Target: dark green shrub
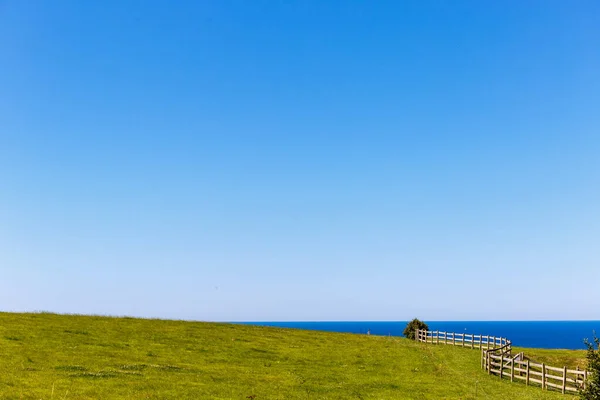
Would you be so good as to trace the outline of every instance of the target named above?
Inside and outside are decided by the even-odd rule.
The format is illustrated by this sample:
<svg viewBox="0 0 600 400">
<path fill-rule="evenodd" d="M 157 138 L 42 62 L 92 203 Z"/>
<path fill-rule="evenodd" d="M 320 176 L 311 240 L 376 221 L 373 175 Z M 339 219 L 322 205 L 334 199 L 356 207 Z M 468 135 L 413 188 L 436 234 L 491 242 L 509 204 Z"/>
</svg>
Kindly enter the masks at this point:
<svg viewBox="0 0 600 400">
<path fill-rule="evenodd" d="M 580 399 L 585 400 L 600 400 L 600 339 L 596 337 L 595 332 L 592 344 L 587 339 L 583 340 L 587 347 L 587 364 L 588 378 L 585 389 L 581 388 L 579 392 Z"/>
<path fill-rule="evenodd" d="M 417 329 L 424 330 L 428 330 L 428 325 L 424 322 L 416 318 L 413 319 L 413 320 L 408 323 L 403 332 L 403 334 L 406 338 L 414 340 L 415 338 L 415 334 Z"/>
</svg>

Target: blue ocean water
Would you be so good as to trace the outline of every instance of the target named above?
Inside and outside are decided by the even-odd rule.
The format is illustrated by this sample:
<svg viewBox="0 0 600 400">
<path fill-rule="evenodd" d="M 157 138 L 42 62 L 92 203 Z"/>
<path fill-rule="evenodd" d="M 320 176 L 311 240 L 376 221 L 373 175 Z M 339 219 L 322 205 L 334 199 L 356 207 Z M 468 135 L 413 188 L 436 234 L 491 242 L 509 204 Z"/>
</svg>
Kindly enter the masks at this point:
<svg viewBox="0 0 600 400">
<path fill-rule="evenodd" d="M 585 349 L 584 338 L 592 339 L 594 331 L 600 336 L 600 321 L 425 321 L 428 325 L 430 330 L 436 330 L 459 333 L 480 334 L 507 338 L 511 340 L 514 346 L 525 347 L 565 349 Z M 364 334 L 401 336 L 407 321 L 392 321 L 350 321 L 348 322 L 244 322 L 244 324 L 313 330 Z"/>
</svg>

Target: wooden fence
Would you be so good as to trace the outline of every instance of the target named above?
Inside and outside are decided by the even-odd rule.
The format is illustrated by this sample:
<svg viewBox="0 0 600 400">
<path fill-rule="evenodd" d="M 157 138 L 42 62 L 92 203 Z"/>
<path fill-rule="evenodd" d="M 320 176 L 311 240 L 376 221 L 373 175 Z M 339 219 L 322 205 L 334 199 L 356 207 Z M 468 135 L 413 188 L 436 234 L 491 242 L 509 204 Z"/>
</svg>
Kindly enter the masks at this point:
<svg viewBox="0 0 600 400">
<path fill-rule="evenodd" d="M 417 330 L 415 336 L 417 341 L 428 343 L 441 344 L 448 344 L 480 349 L 493 349 L 512 344 L 509 339 L 500 337 L 485 335 L 477 335 L 462 333 L 455 333 L 435 331 Z"/>
<path fill-rule="evenodd" d="M 500 337 L 459 333 L 453 333 L 434 331 L 416 330 L 415 340 L 425 343 L 454 345 L 474 349 L 479 349 L 481 353 L 481 367 L 490 374 L 498 375 L 502 378 L 510 378 L 511 382 L 518 380 L 524 381 L 526 385 L 537 384 L 543 389 L 554 389 L 559 390 L 563 393 L 572 392 L 577 392 L 579 388 L 585 388 L 588 377 L 588 371 L 567 369 L 567 367 L 554 367 L 541 363 L 535 363 L 526 358 L 522 352 L 514 355 L 512 353 L 512 342 L 508 339 Z"/>
</svg>

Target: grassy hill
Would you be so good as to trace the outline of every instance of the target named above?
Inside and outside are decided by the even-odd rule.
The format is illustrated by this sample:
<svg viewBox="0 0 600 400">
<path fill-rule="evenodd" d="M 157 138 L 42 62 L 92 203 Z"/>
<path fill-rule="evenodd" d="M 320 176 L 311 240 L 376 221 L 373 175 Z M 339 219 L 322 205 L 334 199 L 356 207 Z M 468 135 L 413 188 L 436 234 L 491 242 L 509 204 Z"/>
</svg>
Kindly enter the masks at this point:
<svg viewBox="0 0 600 400">
<path fill-rule="evenodd" d="M 574 396 L 564 396 L 489 376 L 480 369 L 480 351 L 441 345 L 437 346 L 420 344 L 401 338 L 318 332 L 228 324 L 47 314 L 26 314 L 0 313 L 0 399 L 256 399 L 574 399 Z M 534 358 L 536 353 L 552 358 L 559 364 L 566 359 L 577 363 L 584 352 L 526 350 L 526 354 Z"/>
</svg>

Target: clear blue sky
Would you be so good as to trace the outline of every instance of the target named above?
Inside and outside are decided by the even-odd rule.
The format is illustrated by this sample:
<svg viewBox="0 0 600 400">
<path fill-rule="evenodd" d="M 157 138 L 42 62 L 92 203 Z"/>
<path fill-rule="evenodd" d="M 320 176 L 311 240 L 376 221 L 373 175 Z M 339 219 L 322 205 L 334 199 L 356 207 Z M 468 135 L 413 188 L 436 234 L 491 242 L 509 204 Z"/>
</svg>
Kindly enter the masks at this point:
<svg viewBox="0 0 600 400">
<path fill-rule="evenodd" d="M 213 320 L 403 320 L 414 317 L 431 320 L 526 319 L 600 319 L 600 4 L 596 1 L 175 1 L 32 1 L 0 0 L 0 310 L 91 313 Z"/>
</svg>

